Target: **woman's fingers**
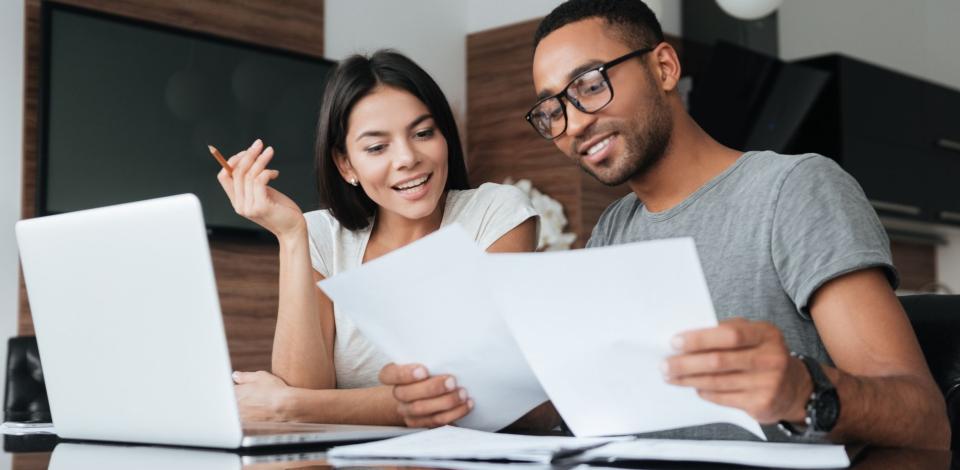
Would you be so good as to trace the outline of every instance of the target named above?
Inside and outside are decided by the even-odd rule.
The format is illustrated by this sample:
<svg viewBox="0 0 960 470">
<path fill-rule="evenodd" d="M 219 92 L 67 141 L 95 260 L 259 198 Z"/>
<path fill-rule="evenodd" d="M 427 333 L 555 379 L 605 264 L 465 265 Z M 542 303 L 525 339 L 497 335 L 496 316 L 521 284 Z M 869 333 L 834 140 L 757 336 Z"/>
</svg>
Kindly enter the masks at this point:
<svg viewBox="0 0 960 470">
<path fill-rule="evenodd" d="M 234 210 L 239 213 L 240 208 L 237 202 L 234 190 L 234 180 L 232 175 L 222 168 L 221 170 L 217 175 L 218 181 L 221 185 L 227 195 Z M 237 164 L 240 158 L 243 154 L 243 152 L 239 152 L 231 157 L 226 161 L 232 170 Z"/>
<path fill-rule="evenodd" d="M 279 175 L 279 171 L 277 170 L 268 169 L 261 172 L 256 178 L 254 187 L 255 199 L 262 202 L 267 201 L 269 197 L 267 189 L 269 181 L 276 179 Z"/>
<path fill-rule="evenodd" d="M 410 418 L 416 418 L 425 417 L 452 410 L 464 404 L 468 399 L 467 391 L 461 388 L 434 398 L 419 400 L 411 402 L 400 402 L 398 405 L 398 412 L 403 416 Z"/>
<path fill-rule="evenodd" d="M 230 176 L 226 172 L 225 170 L 221 170 L 217 175 L 217 179 L 219 183 L 223 189 L 235 210 L 237 209 L 234 200 L 233 182 Z"/>
<path fill-rule="evenodd" d="M 259 176 L 263 172 L 266 165 L 272 157 L 274 152 L 272 147 L 267 147 L 264 151 L 252 159 L 250 166 L 245 173 L 244 184 L 245 202 L 247 211 L 253 215 L 258 215 L 259 210 L 263 208 L 262 204 L 265 200 L 258 197 L 259 195 L 255 188 L 257 184 Z"/>
<path fill-rule="evenodd" d="M 265 148 L 263 143 L 259 138 L 251 147 L 232 156 L 226 161 L 232 170 L 232 175 L 225 170 L 221 170 L 216 176 L 228 197 L 236 213 L 269 228 L 275 225 L 276 220 L 270 220 L 264 219 L 272 209 L 271 205 L 278 197 L 275 191 L 269 187 L 269 182 L 279 177 L 279 171 L 267 168 L 275 154 L 274 150 L 271 146 Z M 279 195 L 280 199 L 286 200 L 283 196 Z"/>
<path fill-rule="evenodd" d="M 468 399 L 462 405 L 448 411 L 437 414 L 432 417 L 434 423 L 437 426 L 447 425 L 456 421 L 468 414 L 474 408 L 474 403 L 472 399 Z"/>
<path fill-rule="evenodd" d="M 257 176 L 269 163 L 274 155 L 274 150 L 272 146 L 269 146 L 254 159 L 248 171 L 248 175 Z"/>
<path fill-rule="evenodd" d="M 246 175 L 247 171 L 253 163 L 254 159 L 260 154 L 264 143 L 258 138 L 248 149 L 241 153 L 239 160 L 233 169 L 233 185 L 237 206 L 241 208 L 241 215 L 246 207 L 247 198 L 245 188 Z"/>
<path fill-rule="evenodd" d="M 419 400 L 434 398 L 457 390 L 458 386 L 455 378 L 448 375 L 442 375 L 440 376 L 435 376 L 407 385 L 402 385 L 394 386 L 393 394 L 396 399 L 401 402 L 411 402 Z"/>
<path fill-rule="evenodd" d="M 459 406 L 448 411 L 441 412 L 430 416 L 420 417 L 405 417 L 405 423 L 410 427 L 423 427 L 430 428 L 442 426 L 453 423 L 465 416 L 473 409 L 474 403 L 472 399 L 467 399 L 467 401 Z"/>
<path fill-rule="evenodd" d="M 429 377 L 429 373 L 423 365 L 417 364 L 401 364 L 389 363 L 380 370 L 379 377 L 380 382 L 386 385 L 409 385 L 423 380 Z"/>
</svg>

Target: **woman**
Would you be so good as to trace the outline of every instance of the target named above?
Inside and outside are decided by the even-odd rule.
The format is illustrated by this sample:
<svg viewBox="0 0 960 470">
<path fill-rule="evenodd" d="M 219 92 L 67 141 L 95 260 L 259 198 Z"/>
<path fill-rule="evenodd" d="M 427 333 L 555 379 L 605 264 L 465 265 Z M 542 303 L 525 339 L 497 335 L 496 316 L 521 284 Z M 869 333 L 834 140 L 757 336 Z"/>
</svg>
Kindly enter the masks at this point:
<svg viewBox="0 0 960 470">
<path fill-rule="evenodd" d="M 348 313 L 339 311 L 316 285 L 318 281 L 386 254 L 453 222 L 460 224 L 489 252 L 533 251 L 536 246 L 538 217 L 524 194 L 511 186 L 488 184 L 469 189 L 460 139 L 450 107 L 436 83 L 416 64 L 397 52 L 379 51 L 368 58 L 356 55 L 343 61 L 332 74 L 325 91 L 318 129 L 316 164 L 323 210 L 303 214 L 294 202 L 268 185 L 279 173 L 267 167 L 275 152 L 260 141 L 229 159 L 233 176 L 222 170 L 217 176 L 237 213 L 261 225 L 277 237 L 280 249 L 280 283 L 278 317 L 272 356 L 272 372 L 234 373 L 241 413 L 246 420 L 274 420 L 307 422 L 420 425 L 425 417 L 436 423 L 450 423 L 468 413 L 474 403 L 451 377 L 442 377 L 448 392 L 421 403 L 396 401 L 390 387 L 380 385 L 377 374 L 389 361 L 353 326 Z"/>
</svg>

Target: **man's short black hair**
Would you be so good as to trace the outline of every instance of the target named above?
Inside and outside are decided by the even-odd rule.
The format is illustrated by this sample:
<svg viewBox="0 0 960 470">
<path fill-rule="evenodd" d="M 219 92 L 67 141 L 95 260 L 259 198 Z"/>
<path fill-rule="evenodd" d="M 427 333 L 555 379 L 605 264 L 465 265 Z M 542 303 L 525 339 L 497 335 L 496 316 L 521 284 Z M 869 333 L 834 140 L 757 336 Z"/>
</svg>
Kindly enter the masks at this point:
<svg viewBox="0 0 960 470">
<path fill-rule="evenodd" d="M 653 11 L 642 0 L 568 0 L 557 7 L 541 21 L 535 34 L 534 47 L 535 49 L 541 40 L 552 32 L 568 24 L 591 18 L 601 18 L 613 28 L 613 32 L 632 48 L 637 49 L 655 46 L 664 40 L 662 28 Z"/>
</svg>

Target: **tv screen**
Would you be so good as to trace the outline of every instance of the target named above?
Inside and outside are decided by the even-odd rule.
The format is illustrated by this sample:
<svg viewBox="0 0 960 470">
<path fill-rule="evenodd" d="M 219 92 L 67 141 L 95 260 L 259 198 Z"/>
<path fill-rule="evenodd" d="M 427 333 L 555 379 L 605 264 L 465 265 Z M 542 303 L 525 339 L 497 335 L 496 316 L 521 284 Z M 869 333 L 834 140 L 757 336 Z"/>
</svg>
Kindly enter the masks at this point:
<svg viewBox="0 0 960 470">
<path fill-rule="evenodd" d="M 261 138 L 277 152 L 270 166 L 281 173 L 272 185 L 295 200 L 305 212 L 317 208 L 317 191 L 313 160 L 317 118 L 326 77 L 335 64 L 325 60 L 44 2 L 44 78 L 38 180 L 38 212 L 41 216 L 181 193 L 192 192 L 201 200 L 207 224 L 212 229 L 251 231 L 260 228 L 235 213 L 215 177 L 220 168 L 207 151 L 208 143 L 218 147 L 227 158 Z"/>
</svg>

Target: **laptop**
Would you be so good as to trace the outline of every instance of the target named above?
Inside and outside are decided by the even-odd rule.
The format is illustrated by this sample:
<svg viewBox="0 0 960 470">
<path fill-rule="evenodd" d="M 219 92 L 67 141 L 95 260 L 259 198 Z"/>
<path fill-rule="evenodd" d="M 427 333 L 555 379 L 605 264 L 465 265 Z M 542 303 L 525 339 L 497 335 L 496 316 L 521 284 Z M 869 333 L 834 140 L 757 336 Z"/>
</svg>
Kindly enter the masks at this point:
<svg viewBox="0 0 960 470">
<path fill-rule="evenodd" d="M 232 370 L 200 202 L 192 193 L 26 220 L 16 223 L 16 235 L 56 434 L 65 439 L 113 441 L 232 449 L 249 447 L 374 440 L 397 436 L 419 430 L 401 427 L 280 423 L 241 423 L 231 375 Z"/>
</svg>

